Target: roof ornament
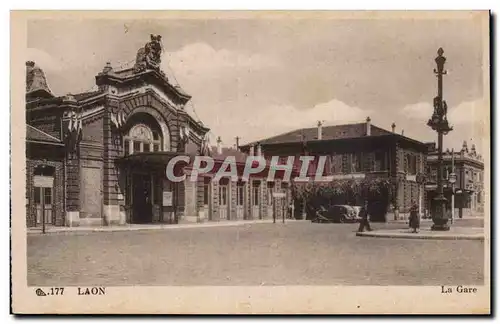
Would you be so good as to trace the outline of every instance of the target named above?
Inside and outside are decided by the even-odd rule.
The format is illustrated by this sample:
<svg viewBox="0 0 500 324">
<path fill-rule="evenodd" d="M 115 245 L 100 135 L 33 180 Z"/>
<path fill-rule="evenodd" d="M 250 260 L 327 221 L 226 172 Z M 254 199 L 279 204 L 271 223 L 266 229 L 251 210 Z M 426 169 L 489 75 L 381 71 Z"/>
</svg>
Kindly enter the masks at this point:
<svg viewBox="0 0 500 324">
<path fill-rule="evenodd" d="M 113 71 L 113 66 L 112 68 L 110 61 L 109 63 L 108 61 L 103 69 L 102 73 L 107 74 Z"/>
<path fill-rule="evenodd" d="M 162 39 L 161 35 L 150 34 L 150 41 L 138 50 L 136 58 L 136 62 L 134 66 L 134 72 L 137 73 L 142 72 L 148 69 L 154 70 L 160 72 L 161 55 L 163 51 Z"/>
<path fill-rule="evenodd" d="M 47 80 L 44 71 L 40 67 L 36 65 L 34 61 L 26 61 L 26 94 L 29 95 L 47 97 L 54 97 L 54 96 L 47 83 Z"/>
</svg>

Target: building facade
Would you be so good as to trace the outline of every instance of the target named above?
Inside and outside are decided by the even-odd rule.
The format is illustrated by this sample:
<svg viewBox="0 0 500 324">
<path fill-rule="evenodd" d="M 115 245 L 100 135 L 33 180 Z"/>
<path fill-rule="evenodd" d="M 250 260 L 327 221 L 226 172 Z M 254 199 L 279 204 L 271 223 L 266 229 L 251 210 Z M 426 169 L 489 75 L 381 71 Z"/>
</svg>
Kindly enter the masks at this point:
<svg viewBox="0 0 500 324">
<path fill-rule="evenodd" d="M 284 159 L 288 156 L 295 156 L 297 160 L 300 155 L 309 155 L 314 157 L 316 162 L 322 156 L 326 156 L 325 170 L 324 175 L 333 176 L 333 181 L 353 179 L 387 179 L 390 183 L 390 189 L 385 201 L 377 201 L 372 203 L 384 205 L 378 207 L 390 211 L 395 210 L 396 214 L 409 212 L 412 200 L 422 206 L 423 202 L 424 188 L 420 178 L 425 169 L 427 148 L 425 144 L 396 133 L 394 123 L 391 132 L 371 124 L 371 120 L 368 117 L 365 123 L 332 126 L 324 127 L 319 122 L 316 128 L 301 129 L 244 145 L 241 149 L 246 152 L 260 150 L 264 156 L 268 157 L 277 155 Z M 386 211 L 376 219 L 384 222 Z M 357 197 L 356 205 L 362 204 L 362 197 Z M 316 168 L 312 162 L 312 169 Z"/>
<path fill-rule="evenodd" d="M 235 148 L 221 147 L 219 141 L 218 146 L 211 148 L 211 156 L 214 160 L 214 168 L 210 171 L 199 175 L 199 185 L 203 187 L 202 203 L 205 213 L 202 217 L 210 221 L 239 220 L 260 220 L 281 219 L 288 216 L 288 207 L 291 199 L 289 181 L 284 180 L 283 172 L 277 171 L 273 181 L 268 181 L 269 165 L 266 165 L 262 171 L 251 175 L 246 180 L 243 175 L 248 155 Z M 195 183 L 187 181 L 186 192 L 186 213 L 190 215 L 194 214 L 196 206 L 193 202 L 195 201 Z M 228 170 L 224 162 L 227 158 L 234 159 L 237 170 L 237 177 L 223 177 L 217 178 L 218 171 Z M 186 174 L 190 177 L 192 170 L 192 164 L 186 167 Z"/>
<path fill-rule="evenodd" d="M 239 176 L 237 182 L 227 178 L 215 180 L 215 173 L 227 156 L 236 156 L 239 170 L 245 166 L 246 154 L 217 146 L 210 150 L 208 143 L 208 128 L 187 113 L 185 106 L 191 98 L 183 89 L 172 84 L 160 68 L 161 37 L 152 35 L 151 40 L 138 50 L 135 65 L 129 68 L 115 70 L 109 62 L 95 78 L 96 90 L 82 93 L 55 96 L 50 89 L 43 70 L 32 61 L 26 62 L 26 180 L 26 221 L 28 227 L 61 226 L 99 226 L 141 223 L 172 223 L 251 219 L 263 219 L 282 216 L 286 201 L 282 198 L 273 199 L 273 192 L 286 192 L 287 184 L 278 179 L 272 183 L 266 182 L 268 168 L 244 181 Z M 180 155 L 194 156 L 213 154 L 216 168 L 191 180 L 192 163 L 178 164 L 175 171 L 187 174 L 186 180 L 177 183 L 166 178 L 166 167 L 171 159 Z"/>
<path fill-rule="evenodd" d="M 97 90 L 83 93 L 55 96 L 48 86 L 43 70 L 33 62 L 26 62 L 26 146 L 27 168 L 26 202 L 28 227 L 38 227 L 42 225 L 71 226 L 124 224 L 129 223 L 177 222 L 185 217 L 185 195 L 186 183 L 173 183 L 166 178 L 165 166 L 172 157 L 185 153 L 199 154 L 202 149 L 204 139 L 209 129 L 194 119 L 183 109 L 191 97 L 179 87 L 172 85 L 159 67 L 161 38 L 152 35 L 151 41 L 138 51 L 137 60 L 133 68 L 116 70 L 108 63 L 96 77 Z M 204 211 L 200 198 L 195 205 L 195 213 Z M 197 195 L 203 197 L 203 187 L 196 187 Z M 188 142 L 195 152 L 185 152 Z"/>
<path fill-rule="evenodd" d="M 458 217 L 462 217 L 462 215 L 472 215 L 484 213 L 484 162 L 482 156 L 477 153 L 474 143 L 469 150 L 466 140 L 465 140 L 461 149 L 453 152 L 448 149 L 443 154 L 443 175 L 444 193 L 447 200 L 447 209 L 451 211 L 451 205 L 452 195 L 455 194 L 455 207 L 458 211 Z M 426 193 L 426 210 L 431 206 L 432 199 L 436 196 L 438 157 L 435 143 L 428 143 L 427 171 L 426 169 L 427 178 L 425 187 Z M 449 181 L 449 176 L 453 171 L 456 175 L 456 181 L 453 186 Z"/>
</svg>

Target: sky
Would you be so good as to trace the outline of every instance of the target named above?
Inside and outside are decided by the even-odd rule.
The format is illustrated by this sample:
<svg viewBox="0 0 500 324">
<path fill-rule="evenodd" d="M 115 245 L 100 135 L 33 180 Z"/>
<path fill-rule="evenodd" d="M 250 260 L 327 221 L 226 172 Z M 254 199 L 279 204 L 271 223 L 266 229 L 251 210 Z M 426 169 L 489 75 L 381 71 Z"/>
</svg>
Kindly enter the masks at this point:
<svg viewBox="0 0 500 324">
<path fill-rule="evenodd" d="M 437 79 L 433 71 L 438 48 L 443 47 L 448 73 L 444 78 L 444 97 L 448 104 L 448 120 L 455 129 L 445 137 L 444 147 L 460 149 L 464 140 L 475 144 L 480 153 L 489 148 L 480 139 L 486 137 L 484 123 L 489 123 L 486 90 L 483 84 L 483 47 L 483 32 L 480 20 L 471 18 L 451 19 L 313 19 L 309 18 L 267 19 L 226 19 L 167 19 L 111 20 L 67 19 L 33 20 L 29 22 L 27 59 L 35 61 L 45 72 L 51 89 L 57 95 L 87 91 L 95 88 L 95 76 L 109 60 L 115 69 L 132 66 L 138 49 L 148 41 L 150 33 L 162 35 L 164 50 L 162 68 L 174 84 L 178 84 L 193 97 L 186 109 L 210 128 L 212 138 L 220 136 L 224 145 L 233 146 L 238 135 L 241 144 L 304 127 L 315 127 L 319 120 L 328 125 L 364 122 L 369 115 L 374 125 L 390 130 L 394 121 L 398 132 L 423 142 L 436 140 L 437 136 L 426 124 L 432 113 L 432 101 L 437 92 Z"/>
</svg>

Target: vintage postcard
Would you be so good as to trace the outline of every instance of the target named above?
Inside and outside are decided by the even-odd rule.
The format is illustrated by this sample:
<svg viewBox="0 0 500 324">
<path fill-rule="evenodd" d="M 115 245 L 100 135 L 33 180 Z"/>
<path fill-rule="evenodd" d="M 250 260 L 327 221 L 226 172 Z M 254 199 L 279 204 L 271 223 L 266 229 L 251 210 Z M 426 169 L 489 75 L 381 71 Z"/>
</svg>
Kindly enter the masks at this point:
<svg viewBox="0 0 500 324">
<path fill-rule="evenodd" d="M 490 314 L 491 283 L 490 260 L 490 15 L 489 11 L 127 11 L 15 11 L 11 13 L 12 225 L 12 312 L 16 314 Z"/>
</svg>

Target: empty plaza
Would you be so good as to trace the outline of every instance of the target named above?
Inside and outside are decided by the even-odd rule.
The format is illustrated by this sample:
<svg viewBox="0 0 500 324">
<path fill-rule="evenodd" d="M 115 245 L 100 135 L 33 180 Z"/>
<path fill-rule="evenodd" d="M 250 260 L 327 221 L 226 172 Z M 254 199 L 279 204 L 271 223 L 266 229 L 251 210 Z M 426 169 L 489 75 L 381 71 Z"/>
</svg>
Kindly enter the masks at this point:
<svg viewBox="0 0 500 324">
<path fill-rule="evenodd" d="M 87 233 L 55 233 L 43 235 L 29 235 L 27 239 L 28 275 L 28 286 L 77 286 L 184 285 L 263 285 L 267 286 L 280 285 L 446 285 L 461 284 L 482 285 L 484 281 L 484 242 L 461 240 L 424 240 L 358 237 L 354 235 L 358 224 L 318 224 L 290 221 L 285 224 L 250 224 L 230 226 Z M 400 223 L 388 224 L 373 224 L 378 229 L 403 228 L 408 225 Z M 466 220 L 456 226 L 471 226 Z"/>
</svg>

